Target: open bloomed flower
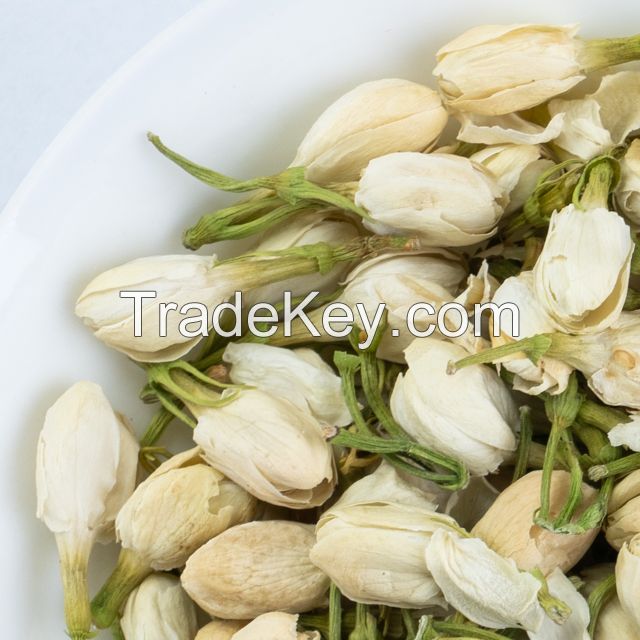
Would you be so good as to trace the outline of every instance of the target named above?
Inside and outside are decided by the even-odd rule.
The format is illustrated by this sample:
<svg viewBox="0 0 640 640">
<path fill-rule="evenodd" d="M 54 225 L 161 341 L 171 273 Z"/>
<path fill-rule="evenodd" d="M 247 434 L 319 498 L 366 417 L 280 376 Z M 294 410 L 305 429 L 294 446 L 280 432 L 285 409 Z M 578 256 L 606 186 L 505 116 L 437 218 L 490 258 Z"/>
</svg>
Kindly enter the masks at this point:
<svg viewBox="0 0 640 640">
<path fill-rule="evenodd" d="M 627 293 L 631 259 L 634 246 L 628 226 L 616 212 L 600 207 L 582 210 L 571 203 L 560 211 L 553 213 L 544 246 L 533 270 L 533 276 L 535 296 L 559 330 L 568 333 L 589 333 L 600 332 L 613 324 L 621 313 Z"/>
<path fill-rule="evenodd" d="M 192 407 L 198 421 L 193 440 L 201 447 L 206 460 L 256 497 L 271 504 L 297 509 L 305 509 L 323 504 L 332 495 L 336 481 L 336 471 L 331 445 L 326 441 L 322 424 L 312 415 L 286 399 L 258 389 L 241 390 L 233 401 L 218 407 Z"/>
<path fill-rule="evenodd" d="M 549 103 L 549 111 L 552 116 L 564 115 L 562 132 L 554 141 L 554 145 L 571 156 L 587 160 L 602 154 L 623 143 L 630 133 L 640 128 L 640 72 L 627 70 L 604 76 L 597 91 L 583 98 L 570 100 L 556 99 Z"/>
<path fill-rule="evenodd" d="M 232 640 L 321 640 L 320 632 L 314 631 L 297 632 L 297 626 L 298 616 L 292 614 L 280 612 L 271 612 L 260 615 L 248 624 L 242 629 L 232 636 Z"/>
<path fill-rule="evenodd" d="M 38 442 L 36 469 L 37 515 L 56 536 L 65 593 L 65 616 L 69 635 L 74 640 L 88 638 L 92 624 L 87 589 L 87 567 L 90 553 L 96 539 L 110 542 L 117 513 L 134 490 L 136 480 L 139 444 L 120 416 L 115 413 L 99 385 L 89 382 L 79 382 L 67 390 L 48 410 Z"/>
<path fill-rule="evenodd" d="M 635 139 L 630 144 L 624 156 L 620 162 L 621 178 L 615 192 L 616 201 L 620 212 L 636 225 L 640 224 L 640 139 Z"/>
<path fill-rule="evenodd" d="M 473 474 L 484 475 L 496 470 L 507 454 L 516 448 L 515 428 L 518 422 L 517 410 L 507 387 L 491 368 L 483 365 L 475 365 L 464 368 L 453 376 L 447 374 L 448 363 L 465 357 L 469 353 L 461 347 L 445 341 L 429 338 L 415 339 L 405 352 L 408 368 L 406 372 L 398 377 L 391 396 L 391 410 L 394 417 L 415 440 L 436 450 L 462 460 Z"/>
<path fill-rule="evenodd" d="M 584 374 L 591 389 L 605 404 L 640 410 L 640 312 L 623 312 L 615 324 L 601 333 L 576 336 L 554 335 L 552 349 L 557 356 Z"/>
<path fill-rule="evenodd" d="M 199 606 L 212 616 L 227 619 L 248 619 L 273 611 L 300 613 L 325 605 L 329 579 L 309 560 L 309 553 L 315 541 L 313 526 L 293 522 L 273 520 L 249 523 L 231 528 L 202 547 L 190 557 L 181 578 L 184 589 Z"/>
<path fill-rule="evenodd" d="M 408 310 L 417 303 L 430 303 L 436 311 L 445 303 L 452 301 L 467 272 L 459 257 L 446 250 L 434 250 L 408 254 L 386 254 L 364 261 L 350 272 L 346 280 L 346 286 L 339 299 L 355 310 L 357 304 L 362 305 L 368 317 L 374 318 L 378 305 L 384 304 L 387 312 L 388 330 L 383 337 L 378 352 L 379 357 L 399 362 L 404 362 L 403 352 L 414 337 L 405 329 Z M 415 315 L 415 327 L 422 331 L 436 321 L 436 316 L 425 311 Z M 400 335 L 394 337 L 390 334 L 395 329 Z"/>
<path fill-rule="evenodd" d="M 418 237 L 423 246 L 452 247 L 469 246 L 486 239 L 495 234 L 507 200 L 504 192 L 490 172 L 482 166 L 464 157 L 443 153 L 426 154 L 405 152 L 386 155 L 372 160 L 364 171 L 355 195 L 355 203 L 368 211 L 370 218 L 364 221 L 365 226 L 376 233 L 405 234 Z"/>
<path fill-rule="evenodd" d="M 508 197 L 509 202 L 505 209 L 506 215 L 522 207 L 534 189 L 540 176 L 554 164 L 551 160 L 543 158 L 543 153 L 540 146 L 532 144 L 501 144 L 486 147 L 470 156 L 470 160 L 481 164 L 493 174 L 499 185 Z"/>
<path fill-rule="evenodd" d="M 197 622 L 195 606 L 184 591 L 177 577 L 166 574 L 152 574 L 141 583 L 130 595 L 125 606 L 121 620 L 121 625 L 125 639 L 146 640 L 192 640 L 197 630 Z"/>
<path fill-rule="evenodd" d="M 519 311 L 519 320 L 517 327 L 512 313 L 503 313 L 500 317 L 500 337 L 492 337 L 492 346 L 497 346 L 539 334 L 552 332 L 555 327 L 550 317 L 535 296 L 533 289 L 533 272 L 525 271 L 516 276 L 508 278 L 499 286 L 494 295 L 492 301 L 499 306 L 509 302 L 515 304 Z M 535 365 L 525 354 L 507 357 L 500 364 L 514 375 L 513 389 L 532 395 L 537 395 L 544 392 L 555 394 L 561 393 L 566 389 L 572 369 L 569 365 L 556 359 L 544 356 Z"/>
<path fill-rule="evenodd" d="M 571 609 L 571 613 L 563 624 L 558 624 L 549 617 L 545 617 L 538 631 L 528 631 L 529 640 L 591 640 L 588 630 L 590 619 L 589 607 L 585 599 L 578 591 L 572 582 L 560 569 L 556 568 L 547 579 L 548 587 L 551 595 L 563 602 Z"/>
<path fill-rule="evenodd" d="M 567 572 L 583 557 L 599 532 L 599 527 L 578 535 L 570 535 L 552 532 L 534 524 L 535 513 L 540 509 L 542 471 L 531 471 L 501 492 L 497 498 L 472 530 L 473 535 L 480 538 L 492 549 L 504 557 L 513 559 L 520 570 L 540 569 L 544 574 L 551 574 L 557 569 Z M 552 475 L 550 493 L 550 512 L 554 518 L 568 501 L 571 480 L 568 472 L 557 469 Z M 596 490 L 583 482 L 581 496 L 582 502 L 574 518 L 578 516 L 596 500 Z"/>
<path fill-rule="evenodd" d="M 436 512 L 436 506 L 422 492 L 403 481 L 392 467 L 383 464 L 372 474 L 354 483 L 332 507 L 321 516 L 316 529 L 317 540 L 310 553 L 311 560 L 331 578 L 345 596 L 354 602 L 411 608 L 421 608 L 434 605 L 445 606 L 440 591 L 424 565 L 424 551 L 431 535 L 438 528 L 459 529 L 451 517 Z"/>
<path fill-rule="evenodd" d="M 640 470 L 635 470 L 615 485 L 608 506 L 608 514 L 605 526 L 605 533 L 608 543 L 619 551 L 623 544 L 630 541 L 635 535 L 640 534 Z"/>
<path fill-rule="evenodd" d="M 640 629 L 640 611 L 638 607 L 637 595 L 640 589 L 640 535 L 636 535 L 629 542 L 625 542 L 618 555 L 615 568 L 616 591 L 623 610 L 633 621 L 636 628 Z"/>
<path fill-rule="evenodd" d="M 398 151 L 423 151 L 433 145 L 446 125 L 448 117 L 438 93 L 428 87 L 402 79 L 383 79 L 361 84 L 344 95 L 325 110 L 308 132 L 299 147 L 292 166 L 305 166 L 307 179 L 319 183 L 343 182 L 358 179 L 361 171 L 372 158 Z"/>
<path fill-rule="evenodd" d="M 579 48 L 575 36 L 578 29 L 574 26 L 554 26 L 523 24 L 509 25 L 489 25 L 472 28 L 448 43 L 437 52 L 437 65 L 434 72 L 447 105 L 454 110 L 489 115 L 508 114 L 535 106 L 570 89 L 584 78 L 579 60 Z"/>
<path fill-rule="evenodd" d="M 256 253 L 282 250 L 322 242 L 335 246 L 343 244 L 358 237 L 361 229 L 355 221 L 340 212 L 330 209 L 297 215 L 279 224 L 268 231 L 253 250 Z M 349 263 L 335 265 L 329 272 L 294 276 L 286 280 L 253 289 L 243 296 L 243 301 L 247 308 L 262 302 L 275 304 L 282 303 L 284 291 L 290 291 L 293 297 L 302 296 L 311 291 L 317 291 L 323 294 L 330 294 L 338 288 L 339 283 L 349 268 Z"/>
<path fill-rule="evenodd" d="M 443 593 L 447 602 L 471 621 L 491 629 L 499 629 L 515 627 L 537 632 L 541 628 L 545 615 L 537 599 L 540 583 L 531 575 L 518 570 L 513 560 L 503 558 L 488 547 L 479 538 L 464 538 L 455 532 L 439 529 L 432 535 L 425 553 L 427 567 Z"/>
<path fill-rule="evenodd" d="M 255 387 L 265 392 L 288 400 L 300 409 L 309 413 L 323 424 L 342 427 L 351 423 L 351 416 L 342 393 L 340 378 L 328 364 L 314 351 L 308 348 L 287 349 L 268 345 L 245 343 L 229 343 L 223 355 L 223 360 L 232 365 L 230 376 L 232 382 Z"/>
</svg>

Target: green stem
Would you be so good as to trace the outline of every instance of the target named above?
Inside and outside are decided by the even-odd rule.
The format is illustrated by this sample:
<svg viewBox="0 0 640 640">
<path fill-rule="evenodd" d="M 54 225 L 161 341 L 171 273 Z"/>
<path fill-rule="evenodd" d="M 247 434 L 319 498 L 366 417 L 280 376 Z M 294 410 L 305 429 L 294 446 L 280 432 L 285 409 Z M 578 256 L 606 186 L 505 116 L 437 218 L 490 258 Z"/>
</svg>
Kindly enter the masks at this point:
<svg viewBox="0 0 640 640">
<path fill-rule="evenodd" d="M 481 640 L 509 640 L 507 636 L 485 629 L 480 628 L 469 624 L 460 624 L 448 622 L 434 621 L 433 628 L 439 633 L 449 634 L 454 637 L 473 638 Z"/>
<path fill-rule="evenodd" d="M 588 399 L 583 401 L 577 416 L 580 420 L 607 433 L 613 428 L 618 425 L 630 422 L 630 418 L 624 411 L 603 405 Z"/>
<path fill-rule="evenodd" d="M 564 624 L 570 616 L 572 612 L 569 606 L 563 601 L 555 597 L 550 593 L 546 579 L 539 568 L 529 572 L 540 581 L 541 586 L 538 592 L 538 601 L 550 619 L 557 624 Z"/>
<path fill-rule="evenodd" d="M 99 628 L 108 628 L 115 622 L 122 607 L 130 594 L 146 577 L 152 573 L 152 569 L 133 551 L 126 549 L 122 549 L 116 567 L 91 603 L 91 611 L 94 621 Z"/>
<path fill-rule="evenodd" d="M 569 523 L 572 519 L 577 509 L 581 502 L 583 473 L 579 463 L 572 437 L 569 430 L 564 430 L 560 436 L 560 447 L 564 460 L 568 462 L 570 477 L 570 485 L 568 497 L 560 512 L 553 522 L 553 529 L 558 530 Z"/>
<path fill-rule="evenodd" d="M 634 453 L 613 461 L 604 464 L 591 467 L 588 472 L 589 478 L 594 481 L 625 474 L 640 468 L 640 453 Z"/>
<path fill-rule="evenodd" d="M 330 587 L 329 604 L 328 635 L 328 640 L 341 640 L 342 634 L 342 617 L 341 594 L 337 586 L 332 582 Z"/>
<path fill-rule="evenodd" d="M 520 478 L 526 474 L 529 460 L 529 452 L 531 447 L 533 431 L 531 417 L 531 411 L 529 407 L 524 406 L 520 408 L 520 439 L 518 445 L 516 460 L 512 482 L 516 482 Z"/>
<path fill-rule="evenodd" d="M 629 37 L 602 39 L 595 39 L 583 41 L 580 53 L 579 60 L 585 72 L 589 73 L 596 70 L 618 65 L 633 61 L 640 58 L 640 35 L 627 36 Z"/>
<path fill-rule="evenodd" d="M 417 634 L 417 630 L 414 619 L 413 619 L 409 610 L 407 609 L 402 609 L 401 612 L 403 622 L 407 636 L 407 640 L 413 640 Z"/>
<path fill-rule="evenodd" d="M 63 586 L 65 619 L 67 627 L 67 633 L 72 640 L 87 640 L 95 635 L 92 631 L 92 622 L 87 579 L 88 560 L 94 539 L 93 534 L 80 535 L 66 533 L 56 535 L 56 539 L 60 560 L 61 577 Z"/>
<path fill-rule="evenodd" d="M 377 628 L 376 618 L 370 613 L 367 606 L 358 602 L 356 605 L 356 620 L 355 627 L 349 636 L 349 640 L 380 640 L 381 637 Z"/>
<path fill-rule="evenodd" d="M 455 362 L 452 361 L 448 363 L 447 373 L 451 375 L 456 373 L 460 369 L 477 364 L 489 364 L 497 362 L 504 358 L 523 353 L 535 364 L 552 346 L 553 341 L 552 334 L 540 334 L 535 336 L 530 337 L 479 352 L 480 353 L 470 355 Z"/>
<path fill-rule="evenodd" d="M 566 390 L 561 394 L 545 397 L 545 408 L 551 423 L 551 428 L 546 448 L 541 483 L 540 508 L 535 518 L 536 524 L 551 530 L 555 530 L 550 518 L 551 490 L 551 483 L 559 445 L 561 441 L 567 441 L 561 434 L 574 423 L 579 409 L 582 403 L 582 396 L 579 391 L 576 375 L 572 373 Z M 571 492 L 566 505 L 568 509 L 575 498 Z"/>
<path fill-rule="evenodd" d="M 229 226 L 250 220 L 279 208 L 284 203 L 278 196 L 269 196 L 264 198 L 257 198 L 239 203 L 224 209 L 203 215 L 194 225 L 186 230 L 183 235 L 183 244 L 186 248 L 195 250 L 206 244 L 213 242 L 218 233 Z"/>
<path fill-rule="evenodd" d="M 588 598 L 588 602 L 590 614 L 590 620 L 588 629 L 589 637 L 595 638 L 595 631 L 599 615 L 602 609 L 610 599 L 614 597 L 616 593 L 616 588 L 615 575 L 614 574 L 602 580 L 591 593 Z"/>
<path fill-rule="evenodd" d="M 164 408 L 160 408 L 154 415 L 148 425 L 140 441 L 140 447 L 143 448 L 153 446 L 162 435 L 175 416 Z"/>
<path fill-rule="evenodd" d="M 370 217 L 367 211 L 355 204 L 353 200 L 334 191 L 319 186 L 305 179 L 305 167 L 295 167 L 289 168 L 279 174 L 246 180 L 237 180 L 208 168 L 204 167 L 193 162 L 165 146 L 157 135 L 148 132 L 148 138 L 157 149 L 166 157 L 195 178 L 208 185 L 221 190 L 233 192 L 244 192 L 256 190 L 262 188 L 272 190 L 283 200 L 293 205 L 298 204 L 303 201 L 316 202 L 327 204 L 355 213 L 364 218 Z"/>
</svg>

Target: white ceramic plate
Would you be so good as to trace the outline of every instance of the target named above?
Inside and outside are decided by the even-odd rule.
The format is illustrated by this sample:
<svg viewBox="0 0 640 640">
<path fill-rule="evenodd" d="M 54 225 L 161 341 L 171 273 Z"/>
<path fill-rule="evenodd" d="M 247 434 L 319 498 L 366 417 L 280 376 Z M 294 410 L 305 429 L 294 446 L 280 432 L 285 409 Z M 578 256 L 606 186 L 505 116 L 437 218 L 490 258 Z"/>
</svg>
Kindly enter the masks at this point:
<svg viewBox="0 0 640 640">
<path fill-rule="evenodd" d="M 46 152 L 0 216 L 0 334 L 3 346 L 0 373 L 2 404 L 0 508 L 2 563 L 0 602 L 2 637 L 45 640 L 65 637 L 54 539 L 36 519 L 33 472 L 35 445 L 45 409 L 71 382 L 88 378 L 100 382 L 115 405 L 131 417 L 140 431 L 150 412 L 136 400 L 143 377 L 135 365 L 97 343 L 73 316 L 73 301 L 85 282 L 99 271 L 138 256 L 180 251 L 180 230 L 205 210 L 222 205 L 226 198 L 192 180 L 155 152 L 144 136 L 149 128 L 189 156 L 239 177 L 271 172 L 288 165 L 298 142 L 321 109 L 340 94 L 362 81 L 395 76 L 430 83 L 434 51 L 451 37 L 474 24 L 495 22 L 582 22 L 584 36 L 626 35 L 640 30 L 640 6 L 628 0 L 610 0 L 606 3 L 540 0 L 525 4 L 501 0 L 432 2 L 427 0 L 237 0 L 206 2 L 152 42 L 112 78 L 75 117 Z M 93 589 L 101 581 L 114 550 L 98 550 L 92 572 Z"/>
</svg>

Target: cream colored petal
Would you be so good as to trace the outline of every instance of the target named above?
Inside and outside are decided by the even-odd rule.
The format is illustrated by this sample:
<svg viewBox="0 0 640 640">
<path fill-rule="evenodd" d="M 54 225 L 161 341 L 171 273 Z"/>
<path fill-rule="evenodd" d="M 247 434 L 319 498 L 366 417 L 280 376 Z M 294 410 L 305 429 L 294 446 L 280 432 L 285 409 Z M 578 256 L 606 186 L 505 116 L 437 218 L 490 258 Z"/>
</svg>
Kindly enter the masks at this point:
<svg viewBox="0 0 640 640">
<path fill-rule="evenodd" d="M 506 560 L 491 550 L 478 538 L 462 538 L 454 533 L 439 529 L 432 536 L 425 554 L 427 566 L 448 603 L 472 621 L 492 629 L 501 629 L 507 627 L 519 627 L 531 631 L 537 631 L 543 623 L 544 613 L 537 600 L 540 584 L 531 574 L 519 572 L 512 560 Z"/>
<path fill-rule="evenodd" d="M 546 143 L 558 137 L 563 130 L 564 114 L 556 114 L 544 127 L 528 121 L 516 113 L 512 113 L 499 116 L 486 116 L 473 113 L 461 113 L 459 117 L 461 124 L 461 128 L 457 135 L 457 139 L 465 142 L 492 145 L 508 144 L 527 145 L 536 145 Z"/>
</svg>

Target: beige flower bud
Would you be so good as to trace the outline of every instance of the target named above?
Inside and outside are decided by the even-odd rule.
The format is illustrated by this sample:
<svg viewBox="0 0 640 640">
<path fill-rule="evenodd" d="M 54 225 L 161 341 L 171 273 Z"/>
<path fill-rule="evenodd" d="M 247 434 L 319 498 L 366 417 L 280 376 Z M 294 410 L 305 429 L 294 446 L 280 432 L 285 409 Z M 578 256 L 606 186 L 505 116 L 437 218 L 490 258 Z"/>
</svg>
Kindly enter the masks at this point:
<svg viewBox="0 0 640 640">
<path fill-rule="evenodd" d="M 442 153 L 426 154 L 405 152 L 386 155 L 372 160 L 364 171 L 354 201 L 369 212 L 371 220 L 364 219 L 365 226 L 376 233 L 406 234 L 418 236 L 423 246 L 437 246 L 452 247 L 473 245 L 494 235 L 506 202 L 505 194 L 491 173 L 481 166 L 464 157 Z"/>
<path fill-rule="evenodd" d="M 614 488 L 608 506 L 608 516 L 606 521 L 605 532 L 607 540 L 616 550 L 620 550 L 623 544 L 630 541 L 636 535 L 640 533 L 640 470 L 636 470 L 617 483 Z"/>
<path fill-rule="evenodd" d="M 217 470 L 200 460 L 200 451 L 195 449 L 170 459 L 156 470 L 148 479 L 141 483 L 119 513 L 116 522 L 117 535 L 124 549 L 130 550 L 155 570 L 170 570 L 182 566 L 194 551 L 213 537 L 232 526 L 250 520 L 254 515 L 256 504 L 252 497 Z"/>
<path fill-rule="evenodd" d="M 640 591 L 640 535 L 636 535 L 629 542 L 625 542 L 618 555 L 615 567 L 616 588 L 619 600 L 623 610 L 633 621 L 636 627 L 640 630 L 640 611 L 638 607 L 638 594 Z"/>
<path fill-rule="evenodd" d="M 300 145 L 292 166 L 306 166 L 306 175 L 309 180 L 319 183 L 344 182 L 358 179 L 361 171 L 372 158 L 398 151 L 422 151 L 429 148 L 435 142 L 446 125 L 447 116 L 438 93 L 425 86 L 401 79 L 383 79 L 362 84 L 344 95 L 331 105 L 312 126 Z"/>
<path fill-rule="evenodd" d="M 272 612 L 260 615 L 232 637 L 232 640 L 320 640 L 321 636 L 317 631 L 305 632 L 297 632 L 297 626 L 298 616 L 281 612 Z"/>
<path fill-rule="evenodd" d="M 223 355 L 223 360 L 232 365 L 230 376 L 233 383 L 253 386 L 267 393 L 288 400 L 302 410 L 310 413 L 322 423 L 333 426 L 345 426 L 351 423 L 352 419 L 342 393 L 340 378 L 328 364 L 314 351 L 308 348 L 288 349 L 261 344 L 241 343 L 229 343 Z"/>
<path fill-rule="evenodd" d="M 322 242 L 335 246 L 345 243 L 358 237 L 361 228 L 350 218 L 331 210 L 316 211 L 306 214 L 298 215 L 270 229 L 252 251 L 259 252 L 275 251 Z M 311 291 L 318 291 L 322 294 L 330 294 L 336 290 L 349 267 L 349 263 L 337 265 L 326 274 L 315 273 L 297 276 L 252 290 L 243 296 L 243 302 L 248 309 L 258 302 L 268 302 L 274 304 L 282 303 L 284 291 L 290 291 L 293 297 L 304 295 Z"/>
<path fill-rule="evenodd" d="M 228 300 L 234 293 L 247 291 L 295 276 L 316 272 L 340 262 L 348 262 L 364 255 L 370 250 L 369 244 L 356 242 L 327 250 L 327 245 L 307 245 L 307 254 L 255 256 L 251 254 L 228 261 L 218 262 L 215 257 L 192 255 L 157 256 L 138 259 L 104 272 L 89 283 L 76 302 L 76 313 L 101 341 L 136 360 L 146 362 L 165 362 L 180 358 L 196 345 L 211 324 L 213 309 Z M 124 291 L 146 291 L 157 295 L 136 301 L 119 295 Z M 183 310 L 183 305 L 201 304 Z M 185 321 L 192 326 L 180 326 Z M 207 312 L 203 319 L 202 306 Z"/>
<path fill-rule="evenodd" d="M 556 99 L 549 103 L 549 111 L 552 116 L 564 115 L 562 132 L 554 141 L 554 145 L 571 155 L 586 160 L 610 151 L 613 147 L 623 144 L 629 134 L 640 127 L 640 71 L 622 71 L 617 73 L 604 76 L 597 91 L 583 98 L 572 100 Z"/>
<path fill-rule="evenodd" d="M 266 521 L 250 523 L 234 527 L 213 539 L 191 556 L 182 575 L 183 587 L 199 606 L 213 616 L 229 619 L 246 619 L 273 611 L 300 613 L 323 605 L 326 601 L 326 594 L 329 584 L 328 578 L 310 562 L 309 553 L 315 540 L 312 526 L 286 521 Z"/>
<path fill-rule="evenodd" d="M 509 202 L 505 209 L 505 213 L 508 214 L 522 207 L 534 189 L 540 176 L 553 165 L 553 161 L 542 158 L 542 150 L 538 145 L 526 144 L 504 144 L 486 147 L 470 156 L 470 160 L 479 163 L 489 170 L 496 179 L 499 185 L 508 196 Z"/>
<path fill-rule="evenodd" d="M 469 366 L 452 375 L 447 374 L 448 363 L 469 355 L 462 347 L 443 341 L 430 338 L 416 339 L 405 352 L 409 369 L 397 378 L 390 403 L 393 416 L 416 441 L 463 461 L 474 475 L 483 475 L 496 470 L 507 454 L 516 448 L 514 429 L 518 422 L 517 410 L 507 387 L 490 367 L 479 365 Z M 484 429 L 476 428 L 480 421 Z M 466 398 L 462 404 L 459 398 Z"/>
<path fill-rule="evenodd" d="M 492 629 L 517 627 L 536 632 L 542 624 L 544 613 L 537 600 L 540 583 L 531 574 L 519 572 L 513 560 L 503 558 L 488 547 L 479 538 L 462 538 L 459 534 L 440 528 L 432 535 L 425 554 L 427 567 L 442 591 L 447 602 L 473 622 Z"/>
<path fill-rule="evenodd" d="M 539 334 L 553 332 L 554 324 L 535 296 L 533 290 L 533 272 L 525 271 L 514 277 L 507 278 L 497 289 L 492 300 L 498 306 L 508 303 L 516 304 L 519 310 L 519 322 L 516 327 L 512 314 L 502 314 L 500 318 L 500 337 L 492 337 L 492 346 L 497 346 Z M 516 355 L 502 361 L 500 365 L 515 375 L 513 389 L 532 395 L 537 395 L 543 392 L 547 392 L 553 395 L 563 392 L 567 387 L 572 368 L 559 360 L 544 356 L 535 364 L 523 354 L 520 356 Z"/>
<path fill-rule="evenodd" d="M 194 639 L 195 640 L 231 640 L 236 632 L 246 625 L 246 621 L 226 620 L 214 620 L 200 629 Z"/>
<path fill-rule="evenodd" d="M 320 517 L 317 527 L 317 541 L 310 553 L 311 560 L 332 578 L 343 594 L 351 600 L 362 603 L 414 608 L 444 604 L 439 589 L 424 566 L 424 551 L 433 531 L 441 527 L 458 529 L 452 518 L 436 512 L 436 506 L 425 495 L 402 480 L 391 466 L 382 465 L 372 474 L 354 483 L 332 507 Z"/>
<path fill-rule="evenodd" d="M 438 79 L 441 91 L 448 105 L 453 109 L 489 115 L 507 114 L 535 106 L 570 89 L 584 78 L 578 59 L 578 46 L 574 37 L 577 31 L 575 26 L 522 25 L 491 25 L 475 27 L 467 31 L 440 49 L 437 54 L 438 63 L 433 73 Z"/>
<path fill-rule="evenodd" d="M 585 599 L 578 591 L 570 579 L 564 575 L 560 569 L 556 567 L 546 581 L 551 595 L 566 604 L 571 611 L 567 620 L 562 624 L 557 623 L 547 616 L 544 617 L 542 624 L 538 630 L 528 632 L 529 640 L 591 640 L 588 630 L 590 619 L 589 607 Z"/>
<path fill-rule="evenodd" d="M 620 163 L 621 173 L 621 179 L 615 193 L 619 211 L 625 215 L 628 219 L 637 225 L 640 224 L 640 139 L 636 139 L 632 141 Z"/>
<path fill-rule="evenodd" d="M 520 570 L 532 570 L 538 567 L 546 576 L 558 568 L 565 572 L 571 569 L 587 551 L 600 530 L 593 529 L 579 535 L 570 535 L 554 533 L 535 525 L 533 521 L 535 513 L 540 507 L 542 472 L 533 470 L 502 491 L 493 504 L 472 530 L 472 534 L 482 539 L 495 551 L 504 557 L 513 559 Z M 552 473 L 550 496 L 550 510 L 552 517 L 558 514 L 568 498 L 570 483 L 570 474 L 559 470 Z M 596 500 L 596 491 L 584 482 L 582 488 L 582 503 L 577 516 Z"/>
<path fill-rule="evenodd" d="M 195 442 L 201 446 L 206 460 L 256 497 L 268 503 L 296 509 L 304 509 L 323 504 L 333 492 L 336 480 L 336 473 L 332 447 L 326 440 L 320 422 L 310 414 L 285 399 L 257 389 L 241 390 L 233 401 L 220 407 L 193 407 L 198 423 L 194 433 Z"/>
<path fill-rule="evenodd" d="M 339 299 L 355 310 L 357 304 L 363 305 L 368 317 L 374 318 L 378 305 L 384 304 L 387 312 L 388 330 L 385 334 L 379 347 L 378 356 L 403 363 L 404 359 L 403 351 L 414 338 L 406 329 L 407 312 L 415 303 L 428 302 L 437 310 L 442 304 L 452 301 L 467 271 L 458 257 L 448 251 L 435 249 L 431 251 L 412 254 L 385 254 L 362 262 L 348 275 L 345 288 Z M 426 313 L 416 314 L 415 323 L 417 328 L 423 330 L 437 319 Z M 399 331 L 398 337 L 390 335 L 393 330 Z"/>
<path fill-rule="evenodd" d="M 96 539 L 103 538 L 105 542 L 112 538 L 114 522 L 118 511 L 131 494 L 135 486 L 137 467 L 138 443 L 121 418 L 115 413 L 99 385 L 89 382 L 79 382 L 67 390 L 47 412 L 38 443 L 36 469 L 37 515 L 55 535 L 60 556 L 62 577 L 65 593 L 65 615 L 69 634 L 74 640 L 87 637 L 91 626 L 86 577 L 89 555 Z"/>
<path fill-rule="evenodd" d="M 192 640 L 197 630 L 196 609 L 182 588 L 178 578 L 164 574 L 152 574 L 141 583 L 129 596 L 121 620 L 121 625 L 125 640 Z"/>
<path fill-rule="evenodd" d="M 38 443 L 36 474 L 36 485 L 38 497 L 37 515 L 54 534 L 85 533 L 92 536 L 107 534 L 105 541 L 109 541 L 117 513 L 134 490 L 137 470 L 138 443 L 123 419 L 115 413 L 99 385 L 89 382 L 79 382 L 67 390 L 48 411 Z"/>
<path fill-rule="evenodd" d="M 116 521 L 116 529 L 122 548 L 116 568 L 92 603 L 93 618 L 101 628 L 110 626 L 126 596 L 153 570 L 171 570 L 182 566 L 190 555 L 200 546 L 229 527 L 250 520 L 255 513 L 256 503 L 254 498 L 215 469 L 204 463 L 200 455 L 200 450 L 196 448 L 177 455 L 165 462 L 146 480 L 140 484 L 121 510 Z"/>
<path fill-rule="evenodd" d="M 607 328 L 617 320 L 622 310 L 627 292 L 631 258 L 634 246 L 628 226 L 618 214 L 603 208 L 581 210 L 571 203 L 559 212 L 553 213 L 544 246 L 533 270 L 535 295 L 559 330 L 569 333 L 595 333 Z M 589 283 L 585 287 L 579 283 Z"/>
<path fill-rule="evenodd" d="M 600 611 L 592 640 L 609 640 L 613 638 L 617 640 L 636 640 L 640 635 L 640 629 L 636 625 L 634 621 L 622 608 L 618 597 L 616 593 L 604 605 Z M 614 564 L 593 565 L 580 574 L 584 581 L 583 591 L 587 597 L 601 581 L 613 573 L 614 569 Z"/>
</svg>

